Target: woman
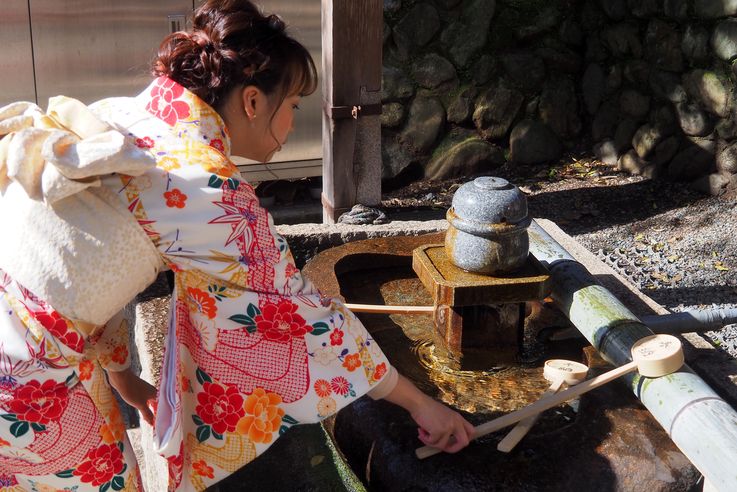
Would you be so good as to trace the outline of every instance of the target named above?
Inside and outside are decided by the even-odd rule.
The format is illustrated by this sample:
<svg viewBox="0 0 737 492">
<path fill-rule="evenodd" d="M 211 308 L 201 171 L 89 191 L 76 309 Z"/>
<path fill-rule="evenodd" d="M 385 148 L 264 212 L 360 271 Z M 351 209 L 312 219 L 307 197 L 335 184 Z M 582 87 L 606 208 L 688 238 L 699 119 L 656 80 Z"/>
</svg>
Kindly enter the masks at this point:
<svg viewBox="0 0 737 492">
<path fill-rule="evenodd" d="M 6 146 L 8 185 L 2 200 L 34 202 L 34 207 L 20 222 L 38 214 L 39 202 L 56 213 L 66 202 L 87 192 L 115 209 L 104 193 L 114 193 L 156 250 L 156 260 L 144 245 L 137 245 L 137 260 L 96 266 L 116 272 L 117 295 L 108 304 L 116 307 L 132 299 L 120 285 L 154 273 L 164 265 L 176 273 L 155 426 L 158 451 L 168 460 L 171 490 L 203 490 L 257 457 L 292 425 L 319 421 L 364 394 L 394 402 L 409 411 L 419 427 L 419 438 L 426 443 L 453 453 L 466 446 L 474 429 L 460 415 L 428 397 L 395 371 L 358 320 L 337 299 L 324 299 L 296 268 L 286 242 L 277 234 L 271 219 L 229 158 L 230 153 L 266 163 L 287 140 L 300 99 L 316 90 L 316 70 L 307 50 L 287 34 L 283 22 L 277 16 L 264 16 L 247 0 L 210 0 L 195 12 L 192 33 L 174 33 L 164 40 L 153 68 L 157 79 L 136 98 L 113 98 L 91 105 L 92 116 L 72 103 L 55 103 L 46 120 L 33 113 L 34 136 L 45 139 L 46 170 L 35 174 L 18 171 L 11 156 L 20 138 L 17 133 Z M 81 311 L 68 314 L 77 305 L 66 298 L 72 288 L 59 295 L 45 282 L 19 268 L 14 274 L 10 254 L 0 254 L 0 266 L 5 272 L 2 329 L 16 336 L 13 352 L 0 345 L 1 371 L 11 373 L 0 390 L 0 475 L 7 486 L 33 490 L 49 487 L 65 490 L 137 490 L 137 472 L 103 370 L 124 399 L 149 418 L 150 388 L 125 369 L 125 328 L 117 315 L 106 324 Z M 73 179 L 64 166 L 69 146 L 110 140 L 115 133 L 125 136 L 115 158 L 98 159 L 84 169 L 105 169 L 105 173 Z M 97 179 L 100 185 L 54 201 L 51 197 L 62 185 L 49 184 L 60 173 L 82 187 Z M 59 467 L 47 463 L 45 443 L 50 432 L 73 459 L 58 459 Z M 71 130 L 77 140 L 64 147 L 57 133 Z M 36 291 L 44 290 L 69 307 L 65 311 Z M 39 188 L 27 184 L 27 174 L 41 175 Z M 35 368 L 29 373 L 9 368 L 22 363 Z M 12 251 L 38 247 L 26 239 Z M 106 249 L 129 250 L 112 240 Z M 113 287 L 88 292 L 94 299 Z M 47 171 L 50 161 L 58 162 L 53 173 Z M 64 432 L 75 421 L 77 433 Z M 82 229 L 87 222 L 70 220 Z"/>
</svg>

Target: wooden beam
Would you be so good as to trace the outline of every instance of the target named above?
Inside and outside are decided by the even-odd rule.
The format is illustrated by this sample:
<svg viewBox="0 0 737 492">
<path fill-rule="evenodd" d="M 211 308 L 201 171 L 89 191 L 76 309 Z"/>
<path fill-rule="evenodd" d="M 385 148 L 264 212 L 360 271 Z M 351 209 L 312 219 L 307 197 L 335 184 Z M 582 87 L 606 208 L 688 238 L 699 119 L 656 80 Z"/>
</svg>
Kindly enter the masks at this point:
<svg viewBox="0 0 737 492">
<path fill-rule="evenodd" d="M 331 223 L 357 203 L 372 205 L 378 204 L 381 196 L 380 113 L 380 99 L 382 64 L 383 1 L 379 0 L 322 0 L 323 75 L 323 197 L 324 221 Z"/>
</svg>

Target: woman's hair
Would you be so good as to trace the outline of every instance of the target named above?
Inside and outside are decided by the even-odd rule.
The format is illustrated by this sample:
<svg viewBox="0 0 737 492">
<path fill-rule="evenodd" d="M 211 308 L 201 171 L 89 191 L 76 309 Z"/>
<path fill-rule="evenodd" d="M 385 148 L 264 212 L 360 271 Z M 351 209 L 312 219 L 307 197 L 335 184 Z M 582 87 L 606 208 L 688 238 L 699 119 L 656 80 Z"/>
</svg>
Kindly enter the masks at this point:
<svg viewBox="0 0 737 492">
<path fill-rule="evenodd" d="M 159 47 L 158 55 L 153 64 L 152 73 L 156 76 L 167 76 L 192 92 L 216 109 L 220 109 L 231 90 L 240 86 L 255 85 L 277 103 L 275 108 L 279 107 L 285 98 L 293 94 L 308 95 L 317 89 L 317 74 L 314 62 L 307 49 L 287 33 L 285 23 L 276 15 L 264 16 L 250 0 L 209 0 L 194 12 L 192 32 L 176 32 L 166 37 Z"/>
</svg>

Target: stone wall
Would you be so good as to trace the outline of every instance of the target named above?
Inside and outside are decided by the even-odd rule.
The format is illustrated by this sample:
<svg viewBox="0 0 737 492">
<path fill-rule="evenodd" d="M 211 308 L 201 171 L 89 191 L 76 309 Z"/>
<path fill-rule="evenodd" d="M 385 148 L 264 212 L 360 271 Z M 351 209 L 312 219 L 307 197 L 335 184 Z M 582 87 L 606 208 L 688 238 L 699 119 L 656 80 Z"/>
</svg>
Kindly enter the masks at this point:
<svg viewBox="0 0 737 492">
<path fill-rule="evenodd" d="M 735 59 L 737 55 L 737 0 L 384 0 L 384 51 L 382 135 L 383 178 L 392 178 L 403 173 L 437 179 L 491 172 L 506 160 L 527 165 L 557 160 L 568 148 L 595 153 L 603 161 L 633 173 L 689 182 L 702 191 L 717 194 L 737 182 L 737 125 L 735 121 Z"/>
</svg>

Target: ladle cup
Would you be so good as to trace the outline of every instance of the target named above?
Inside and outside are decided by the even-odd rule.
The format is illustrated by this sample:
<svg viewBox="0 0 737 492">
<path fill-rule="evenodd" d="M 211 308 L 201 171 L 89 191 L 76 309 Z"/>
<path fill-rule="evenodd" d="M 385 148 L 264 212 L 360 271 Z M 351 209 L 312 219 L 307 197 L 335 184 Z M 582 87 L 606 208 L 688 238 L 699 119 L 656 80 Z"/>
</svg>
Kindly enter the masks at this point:
<svg viewBox="0 0 737 492">
<path fill-rule="evenodd" d="M 654 378 L 670 374 L 678 370 L 685 363 L 680 341 L 672 335 L 659 334 L 642 338 L 633 345 L 631 352 L 633 361 L 570 388 L 537 401 L 526 407 L 475 427 L 475 432 L 472 438 L 475 439 L 504 428 L 528 417 L 539 413 L 585 393 L 633 371 L 638 370 L 642 376 Z M 428 446 L 423 446 L 416 450 L 417 457 L 423 459 L 441 453 L 441 449 Z"/>
<path fill-rule="evenodd" d="M 563 385 L 573 386 L 585 380 L 588 370 L 586 365 L 574 361 L 559 359 L 553 359 L 545 361 L 543 372 L 543 377 L 552 383 L 539 399 L 543 399 L 558 392 Z M 520 420 L 517 424 L 497 445 L 497 450 L 506 453 L 510 452 L 522 439 L 529 431 L 541 414 L 538 413 Z"/>
</svg>

